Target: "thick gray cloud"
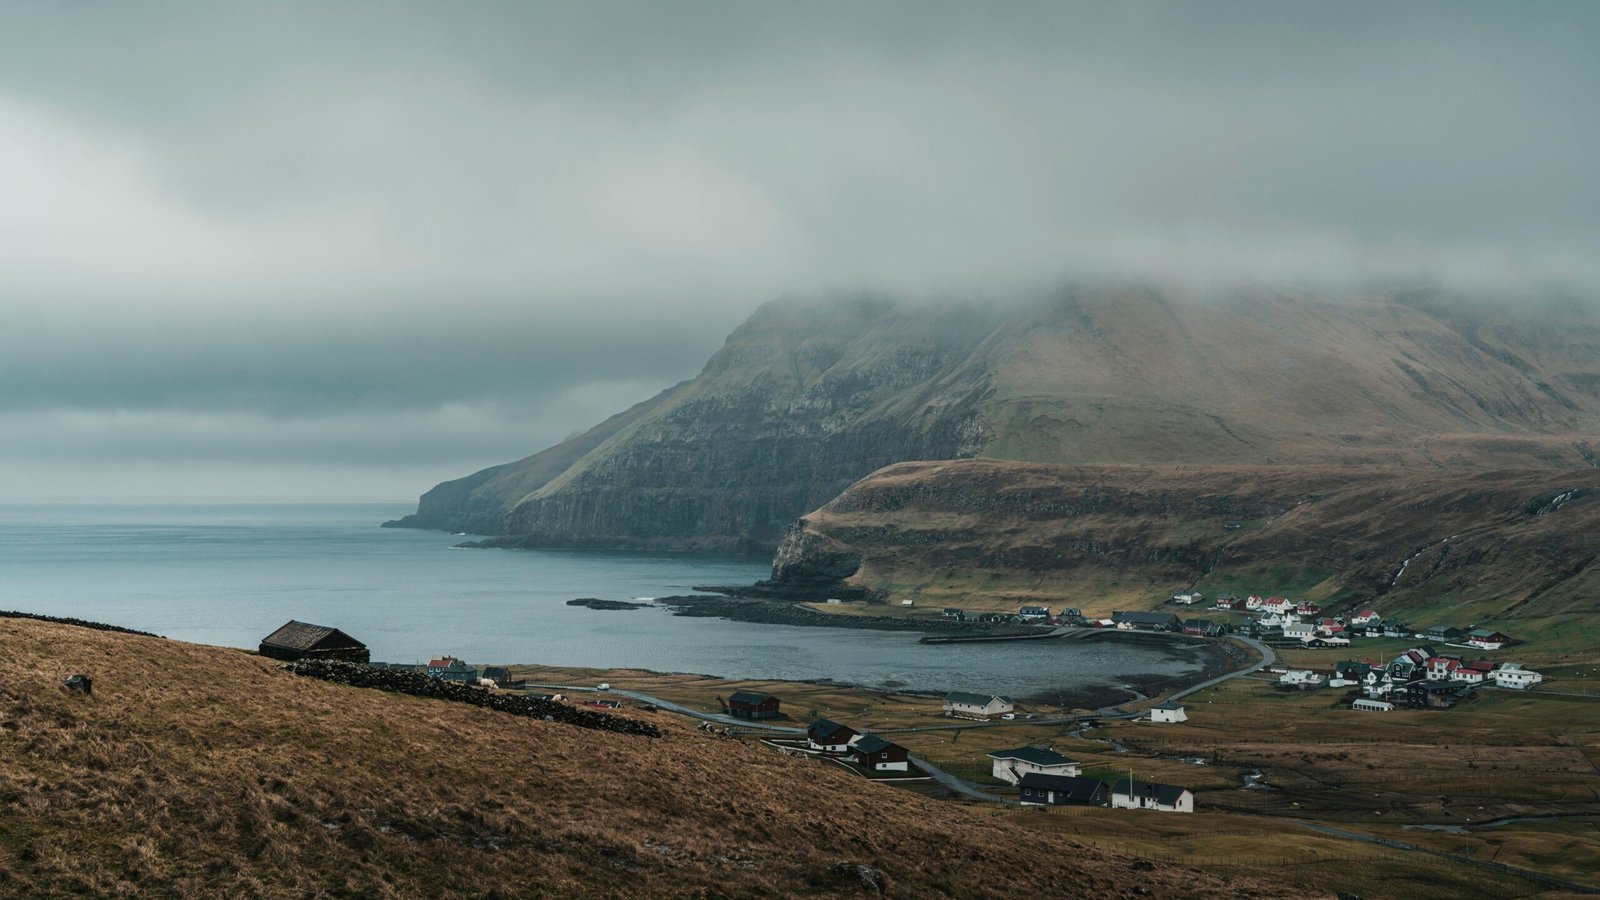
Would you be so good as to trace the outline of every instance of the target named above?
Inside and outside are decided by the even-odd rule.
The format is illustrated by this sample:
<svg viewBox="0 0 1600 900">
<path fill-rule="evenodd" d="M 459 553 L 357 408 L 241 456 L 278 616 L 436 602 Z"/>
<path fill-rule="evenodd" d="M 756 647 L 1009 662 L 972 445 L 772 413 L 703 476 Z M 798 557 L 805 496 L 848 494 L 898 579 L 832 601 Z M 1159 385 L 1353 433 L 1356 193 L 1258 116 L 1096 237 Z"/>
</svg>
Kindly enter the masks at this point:
<svg viewBox="0 0 1600 900">
<path fill-rule="evenodd" d="M 1133 274 L 1200 282 L 1424 275 L 1490 292 L 1600 286 L 1600 117 L 1594 116 L 1600 5 L 1585 3 L 626 4 L 622 3 L 68 4 L 0 3 L 0 496 L 204 494 L 409 496 L 435 480 L 536 449 L 687 376 L 754 305 L 780 293 L 865 288 L 915 294 L 1005 290 L 1074 275 Z"/>
</svg>

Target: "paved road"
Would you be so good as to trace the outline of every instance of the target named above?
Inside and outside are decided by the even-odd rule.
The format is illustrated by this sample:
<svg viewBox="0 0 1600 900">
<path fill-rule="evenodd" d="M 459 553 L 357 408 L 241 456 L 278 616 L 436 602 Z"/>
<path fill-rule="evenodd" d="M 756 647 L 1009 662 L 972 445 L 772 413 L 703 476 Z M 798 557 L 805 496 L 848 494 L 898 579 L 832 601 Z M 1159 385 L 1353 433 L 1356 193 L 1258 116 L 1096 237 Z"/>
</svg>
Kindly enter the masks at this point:
<svg viewBox="0 0 1600 900">
<path fill-rule="evenodd" d="M 958 793 L 976 800 L 1012 805 L 1020 805 L 1020 800 L 1002 797 L 988 793 L 976 785 L 949 773 L 929 762 L 914 755 L 909 755 L 910 762 L 929 773 L 934 781 Z"/>
<path fill-rule="evenodd" d="M 1168 700 L 1176 700 L 1233 679 L 1254 673 L 1266 668 L 1276 662 L 1278 658 L 1276 652 L 1263 643 L 1255 639 L 1234 634 L 1234 638 L 1243 642 L 1255 649 L 1263 658 L 1253 666 L 1237 669 L 1181 690 L 1169 696 Z"/>
</svg>

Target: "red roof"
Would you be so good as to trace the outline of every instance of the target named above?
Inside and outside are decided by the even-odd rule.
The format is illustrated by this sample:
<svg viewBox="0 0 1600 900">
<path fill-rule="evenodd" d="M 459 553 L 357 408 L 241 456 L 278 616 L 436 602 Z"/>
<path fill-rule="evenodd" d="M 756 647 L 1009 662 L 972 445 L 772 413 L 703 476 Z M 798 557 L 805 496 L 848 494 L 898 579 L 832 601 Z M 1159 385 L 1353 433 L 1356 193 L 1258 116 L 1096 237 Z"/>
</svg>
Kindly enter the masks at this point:
<svg viewBox="0 0 1600 900">
<path fill-rule="evenodd" d="M 1465 667 L 1472 670 L 1486 673 L 1494 670 L 1497 664 L 1487 660 L 1480 660 L 1465 663 Z"/>
</svg>

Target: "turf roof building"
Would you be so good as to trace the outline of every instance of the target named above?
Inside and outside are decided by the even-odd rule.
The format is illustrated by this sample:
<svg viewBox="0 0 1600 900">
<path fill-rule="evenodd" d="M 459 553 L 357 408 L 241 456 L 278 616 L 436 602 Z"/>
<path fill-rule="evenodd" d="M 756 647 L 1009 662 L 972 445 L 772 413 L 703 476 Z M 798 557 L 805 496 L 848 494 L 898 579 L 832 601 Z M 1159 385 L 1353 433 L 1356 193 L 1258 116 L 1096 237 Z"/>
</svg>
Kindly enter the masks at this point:
<svg viewBox="0 0 1600 900">
<path fill-rule="evenodd" d="M 334 628 L 291 620 L 261 641 L 258 649 L 262 656 L 287 661 L 306 659 L 327 659 L 366 663 L 370 661 L 370 653 L 365 644 Z"/>
</svg>

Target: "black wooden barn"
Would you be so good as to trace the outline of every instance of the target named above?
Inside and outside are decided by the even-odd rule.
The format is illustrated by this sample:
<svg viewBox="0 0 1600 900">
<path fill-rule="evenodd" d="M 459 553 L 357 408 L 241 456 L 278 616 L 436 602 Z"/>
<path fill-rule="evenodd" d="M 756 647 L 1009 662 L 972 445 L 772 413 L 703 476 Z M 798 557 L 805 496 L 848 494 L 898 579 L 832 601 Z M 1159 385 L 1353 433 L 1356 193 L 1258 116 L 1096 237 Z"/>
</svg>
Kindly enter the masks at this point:
<svg viewBox="0 0 1600 900">
<path fill-rule="evenodd" d="M 260 642 L 259 651 L 262 656 L 287 661 L 306 659 L 330 659 L 364 663 L 371 661 L 367 646 L 337 629 L 291 620 Z"/>
</svg>

